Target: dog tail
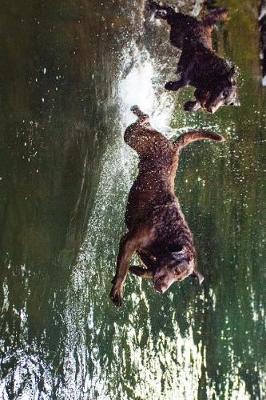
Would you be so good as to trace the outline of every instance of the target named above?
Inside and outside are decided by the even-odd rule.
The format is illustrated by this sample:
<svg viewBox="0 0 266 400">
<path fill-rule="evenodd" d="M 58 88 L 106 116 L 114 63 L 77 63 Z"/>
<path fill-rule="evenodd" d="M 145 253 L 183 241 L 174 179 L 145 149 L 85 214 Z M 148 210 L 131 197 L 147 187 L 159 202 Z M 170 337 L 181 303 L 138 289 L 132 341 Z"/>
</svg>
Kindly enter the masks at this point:
<svg viewBox="0 0 266 400">
<path fill-rule="evenodd" d="M 138 117 L 140 121 L 145 121 L 143 120 L 147 121 L 149 119 L 149 115 L 146 114 L 142 112 L 138 106 L 137 105 L 133 105 L 135 106 L 132 106 L 130 110 Z"/>
<path fill-rule="evenodd" d="M 174 141 L 174 146 L 178 149 L 180 149 L 195 141 L 206 140 L 211 140 L 221 142 L 225 140 L 224 137 L 218 134 L 205 130 L 193 130 L 180 135 L 178 139 Z"/>
</svg>

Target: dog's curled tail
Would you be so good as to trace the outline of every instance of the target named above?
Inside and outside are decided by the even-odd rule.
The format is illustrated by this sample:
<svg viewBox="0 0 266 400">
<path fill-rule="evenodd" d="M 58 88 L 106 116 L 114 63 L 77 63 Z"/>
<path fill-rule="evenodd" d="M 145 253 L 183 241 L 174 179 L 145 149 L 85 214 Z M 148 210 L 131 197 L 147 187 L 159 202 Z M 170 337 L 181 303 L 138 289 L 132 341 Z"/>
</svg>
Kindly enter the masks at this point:
<svg viewBox="0 0 266 400">
<path fill-rule="evenodd" d="M 149 119 L 149 115 L 146 114 L 142 112 L 138 106 L 137 105 L 133 105 L 135 106 L 132 106 L 130 110 L 138 117 L 140 121 L 145 121 Z"/>
<path fill-rule="evenodd" d="M 218 134 L 205 130 L 193 130 L 180 135 L 178 139 L 174 141 L 174 146 L 178 149 L 180 149 L 195 141 L 206 140 L 211 140 L 221 142 L 225 140 L 224 137 Z"/>
</svg>

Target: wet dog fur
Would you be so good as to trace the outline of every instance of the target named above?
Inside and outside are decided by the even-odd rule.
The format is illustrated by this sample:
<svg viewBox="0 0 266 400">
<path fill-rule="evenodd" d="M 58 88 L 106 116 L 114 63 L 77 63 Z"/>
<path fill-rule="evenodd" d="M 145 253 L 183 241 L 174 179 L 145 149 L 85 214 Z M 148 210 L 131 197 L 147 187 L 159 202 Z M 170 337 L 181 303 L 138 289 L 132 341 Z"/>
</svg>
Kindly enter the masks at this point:
<svg viewBox="0 0 266 400">
<path fill-rule="evenodd" d="M 177 74 L 180 74 L 180 79 L 176 81 L 171 81 L 166 83 L 165 88 L 168 90 L 176 91 L 185 86 L 190 85 L 196 87 L 195 96 L 195 100 L 186 102 L 183 107 L 187 111 L 196 111 L 203 109 L 211 113 L 215 112 L 222 106 L 229 105 L 238 106 L 239 102 L 237 94 L 236 74 L 235 67 L 215 53 L 212 48 L 212 32 L 214 27 L 217 22 L 226 20 L 228 15 L 227 10 L 222 8 L 212 10 L 207 16 L 200 21 L 193 17 L 177 12 L 171 7 L 167 6 L 163 6 L 151 0 L 148 4 L 156 18 L 165 19 L 170 26 L 170 41 L 172 45 L 182 50 L 182 52 L 177 67 Z"/>
<path fill-rule="evenodd" d="M 174 282 L 183 280 L 190 275 L 196 275 L 201 283 L 203 276 L 197 271 L 196 262 L 196 252 L 193 241 L 193 236 L 184 217 L 174 190 L 174 184 L 180 153 L 183 148 L 192 142 L 207 139 L 217 141 L 222 141 L 223 137 L 212 132 L 200 130 L 190 131 L 181 135 L 177 140 L 171 141 L 151 127 L 148 115 L 141 112 L 135 105 L 131 110 L 138 116 L 138 120 L 127 128 L 124 136 L 125 142 L 139 154 L 139 173 L 130 191 L 126 211 L 125 220 L 128 231 L 121 240 L 117 262 L 117 267 L 110 296 L 113 302 L 118 306 L 122 304 L 123 290 L 128 271 L 143 278 L 152 279 L 155 290 L 160 293 L 164 293 Z M 142 266 L 129 266 L 130 259 L 134 254 L 138 255 L 142 263 Z"/>
</svg>

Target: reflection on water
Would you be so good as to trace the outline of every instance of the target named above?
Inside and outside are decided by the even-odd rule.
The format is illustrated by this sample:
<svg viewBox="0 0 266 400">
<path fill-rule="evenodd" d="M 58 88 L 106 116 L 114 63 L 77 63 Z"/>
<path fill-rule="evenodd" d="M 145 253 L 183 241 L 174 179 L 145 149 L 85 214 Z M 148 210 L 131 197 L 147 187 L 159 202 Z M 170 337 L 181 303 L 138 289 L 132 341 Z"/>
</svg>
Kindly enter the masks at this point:
<svg viewBox="0 0 266 400">
<path fill-rule="evenodd" d="M 58 1 L 29 6 L 3 3 L 1 17 L 1 84 L 0 199 L 1 315 L 0 326 L 1 366 L 0 397 L 4 399 L 212 399 L 262 399 L 265 388 L 264 311 L 265 295 L 262 271 L 265 239 L 263 228 L 265 185 L 263 179 L 263 136 L 266 127 L 265 92 L 260 88 L 257 49 L 258 38 L 255 1 L 247 0 L 240 6 L 230 0 L 225 1 L 231 12 L 231 21 L 215 34 L 219 53 L 232 58 L 241 68 L 241 108 L 221 110 L 215 116 L 185 114 L 181 107 L 187 93 L 172 97 L 163 91 L 163 82 L 173 69 L 176 53 L 168 44 L 164 25 L 155 26 L 144 13 L 144 2 L 76 2 L 68 0 L 63 5 Z M 171 136 L 181 127 L 211 127 L 226 135 L 227 141 L 223 148 L 199 144 L 187 149 L 182 158 L 176 188 L 182 207 L 194 234 L 199 257 L 199 266 L 206 279 L 201 288 L 189 281 L 175 286 L 164 296 L 157 296 L 148 284 L 133 277 L 127 281 L 127 295 L 122 310 L 115 309 L 108 299 L 115 263 L 119 239 L 124 228 L 123 216 L 128 191 L 136 173 L 137 156 L 123 143 L 122 133 L 133 117 L 128 108 L 135 103 L 152 115 L 152 125 Z"/>
</svg>

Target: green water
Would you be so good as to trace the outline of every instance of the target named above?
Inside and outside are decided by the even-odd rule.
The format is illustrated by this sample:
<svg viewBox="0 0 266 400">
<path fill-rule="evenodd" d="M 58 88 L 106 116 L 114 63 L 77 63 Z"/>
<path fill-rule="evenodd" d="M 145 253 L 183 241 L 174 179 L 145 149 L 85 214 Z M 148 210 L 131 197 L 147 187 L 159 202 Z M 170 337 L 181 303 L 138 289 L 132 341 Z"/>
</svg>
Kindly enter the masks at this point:
<svg viewBox="0 0 266 400">
<path fill-rule="evenodd" d="M 168 44 L 165 24 L 152 23 L 144 12 L 143 1 L 53 1 L 39 2 L 2 1 L 0 21 L 0 110 L 0 255 L 1 265 L 0 307 L 0 399 L 143 400 L 263 399 L 265 395 L 265 277 L 262 272 L 265 262 L 265 211 L 263 207 L 265 196 L 265 168 L 266 90 L 261 88 L 258 53 L 257 2 L 252 0 L 223 2 L 230 10 L 231 20 L 215 33 L 215 45 L 219 52 L 236 63 L 240 71 L 240 108 L 225 108 L 213 115 L 183 113 L 182 104 L 191 92 L 187 89 L 178 96 L 165 93 L 162 84 L 173 76 L 177 52 Z M 124 213 L 127 194 L 136 173 L 137 157 L 123 142 L 122 135 L 125 128 L 134 119 L 128 108 L 135 103 L 151 114 L 153 124 L 170 137 L 180 128 L 207 127 L 225 135 L 225 144 L 200 143 L 192 145 L 184 151 L 176 181 L 176 192 L 195 238 L 199 268 L 206 278 L 201 288 L 192 278 L 174 286 L 163 296 L 157 295 L 149 284 L 134 277 L 128 277 L 123 308 L 117 310 L 108 300 L 120 236 L 124 230 Z M 187 3 L 187 11 L 193 11 L 192 5 Z"/>
</svg>

